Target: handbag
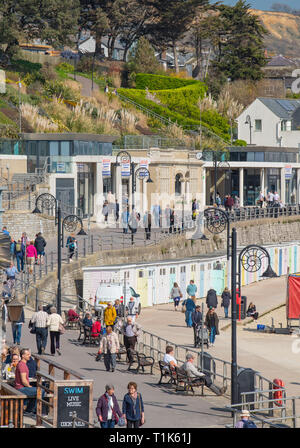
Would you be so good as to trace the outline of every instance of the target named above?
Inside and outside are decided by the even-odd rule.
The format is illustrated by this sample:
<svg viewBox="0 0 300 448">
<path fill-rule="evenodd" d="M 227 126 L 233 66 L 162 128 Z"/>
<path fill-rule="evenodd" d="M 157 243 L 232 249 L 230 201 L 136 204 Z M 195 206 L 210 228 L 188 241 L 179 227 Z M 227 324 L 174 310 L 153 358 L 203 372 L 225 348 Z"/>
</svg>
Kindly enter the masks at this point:
<svg viewBox="0 0 300 448">
<path fill-rule="evenodd" d="M 59 332 L 60 334 L 64 334 L 65 333 L 65 329 L 64 325 L 60 323 L 59 326 Z"/>
<path fill-rule="evenodd" d="M 122 427 L 126 425 L 124 417 L 120 417 L 118 421 L 118 426 Z"/>
<path fill-rule="evenodd" d="M 184 313 L 186 312 L 186 307 L 184 303 L 182 306 L 181 312 Z"/>
<path fill-rule="evenodd" d="M 139 398 L 139 405 L 140 411 L 140 415 L 142 415 L 141 400 L 141 396 L 142 395 L 138 394 Z M 140 426 L 144 425 L 146 421 L 144 420 L 143 424 L 141 419 L 140 418 L 139 425 Z"/>
<path fill-rule="evenodd" d="M 28 327 L 29 325 L 30 331 L 31 334 L 36 334 L 36 324 L 31 322 L 30 320 Z"/>
</svg>

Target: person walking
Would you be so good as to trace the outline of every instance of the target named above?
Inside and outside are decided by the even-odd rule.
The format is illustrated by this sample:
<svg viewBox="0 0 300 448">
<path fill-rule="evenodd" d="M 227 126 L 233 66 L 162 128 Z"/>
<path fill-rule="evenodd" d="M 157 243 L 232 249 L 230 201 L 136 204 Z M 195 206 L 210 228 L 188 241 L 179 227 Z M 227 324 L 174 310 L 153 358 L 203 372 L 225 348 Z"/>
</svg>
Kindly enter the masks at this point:
<svg viewBox="0 0 300 448">
<path fill-rule="evenodd" d="M 207 293 L 206 303 L 208 308 L 212 307 L 217 308 L 218 303 L 216 291 L 211 287 Z"/>
<path fill-rule="evenodd" d="M 201 327 L 202 319 L 202 314 L 201 310 L 200 305 L 197 305 L 191 316 L 192 320 L 192 324 L 194 332 L 194 345 L 196 348 L 197 333 L 197 329 L 200 325 Z"/>
<path fill-rule="evenodd" d="M 117 199 L 115 201 L 115 211 L 114 209 L 115 215 L 115 219 L 117 223 L 119 220 L 119 214 L 120 206 Z"/>
<path fill-rule="evenodd" d="M 130 370 L 130 368 L 133 363 L 133 357 L 132 352 L 134 352 L 136 343 L 141 331 L 141 329 L 140 325 L 132 321 L 132 317 L 128 316 L 130 317 L 127 317 L 127 321 L 123 324 L 121 331 L 124 336 L 124 344 L 127 351 L 127 355 L 129 362 L 128 370 Z"/>
<path fill-rule="evenodd" d="M 193 300 L 191 298 L 187 298 L 189 299 L 184 300 L 182 305 L 185 307 L 185 321 L 188 328 L 192 328 L 192 312 L 193 312 L 195 308 L 195 304 Z"/>
<path fill-rule="evenodd" d="M 51 315 L 48 315 L 47 324 L 49 328 L 50 334 L 51 348 L 50 346 L 51 355 L 55 357 L 55 355 L 56 350 L 58 354 L 61 355 L 60 346 L 60 331 L 61 325 L 62 327 L 64 323 L 62 318 L 57 312 L 57 311 L 56 307 L 51 307 L 50 310 Z"/>
<path fill-rule="evenodd" d="M 99 399 L 97 403 L 96 412 L 101 428 L 114 428 L 118 422 L 120 417 L 122 417 L 122 413 L 119 407 L 119 405 L 114 393 L 114 386 L 111 384 L 107 384 L 105 387 L 105 392 Z"/>
<path fill-rule="evenodd" d="M 187 294 L 192 297 L 191 298 L 194 302 L 195 304 L 196 302 L 196 297 L 197 287 L 194 282 L 194 280 L 190 280 L 190 284 L 187 287 Z"/>
<path fill-rule="evenodd" d="M 104 320 L 106 327 L 110 326 L 113 328 L 117 315 L 116 310 L 113 305 L 112 302 L 109 302 L 104 312 Z"/>
<path fill-rule="evenodd" d="M 25 249 L 24 245 L 22 243 L 21 239 L 18 239 L 15 246 L 15 253 L 17 264 L 17 266 L 18 272 L 22 272 L 24 269 L 24 265 Z"/>
<path fill-rule="evenodd" d="M 228 311 L 230 304 L 231 299 L 231 295 L 229 290 L 226 286 L 224 290 L 222 293 L 221 298 L 222 298 L 221 307 L 224 307 L 225 318 L 228 318 Z"/>
<path fill-rule="evenodd" d="M 109 211 L 108 206 L 108 202 L 106 199 L 103 204 L 102 213 L 104 217 L 104 222 L 107 223 L 108 221 L 108 215 Z"/>
<path fill-rule="evenodd" d="M 174 308 L 176 312 L 180 301 L 180 297 L 181 299 L 183 295 L 179 287 L 177 282 L 174 282 L 174 285 L 172 289 L 171 288 L 170 296 L 170 300 L 171 298 L 174 302 Z"/>
<path fill-rule="evenodd" d="M 261 209 L 263 206 L 263 204 L 265 199 L 264 195 L 262 191 L 260 191 L 258 201 L 258 203 Z"/>
<path fill-rule="evenodd" d="M 13 321 L 11 322 L 13 338 L 13 343 L 19 345 L 20 345 L 21 340 L 22 326 L 25 322 L 24 308 L 22 308 L 22 311 L 20 317 L 18 321 Z"/>
<path fill-rule="evenodd" d="M 74 254 L 76 249 L 77 249 L 77 241 L 74 234 L 71 234 L 67 239 L 66 246 L 68 249 L 69 262 L 72 262 L 73 260 L 72 258 Z"/>
<path fill-rule="evenodd" d="M 151 238 L 151 231 L 152 219 L 150 211 L 145 211 L 145 213 L 143 219 L 143 224 L 145 229 L 146 239 L 146 240 L 150 240 Z"/>
<path fill-rule="evenodd" d="M 11 237 L 10 246 L 10 259 L 12 263 L 14 263 L 15 257 L 15 249 L 16 243 L 14 239 L 12 238 Z"/>
<path fill-rule="evenodd" d="M 45 254 L 45 248 L 47 243 L 43 237 L 41 232 L 39 232 L 35 240 L 34 245 L 37 251 L 37 257 L 38 263 L 42 264 L 45 262 L 43 261 Z"/>
<path fill-rule="evenodd" d="M 214 308 L 212 306 L 207 313 L 206 315 L 205 324 L 209 331 L 209 338 L 210 346 L 214 346 L 215 339 L 216 335 L 219 335 L 219 320 Z"/>
<path fill-rule="evenodd" d="M 125 423 L 127 424 L 127 428 L 138 428 L 143 425 L 145 421 L 144 412 L 144 406 L 142 396 L 141 394 L 137 392 L 137 384 L 134 382 L 129 382 L 127 387 L 128 393 L 124 396 L 122 409 L 123 415 L 125 419 Z"/>
<path fill-rule="evenodd" d="M 123 231 L 123 233 L 127 234 L 128 232 L 129 213 L 129 207 L 125 208 L 127 209 L 124 209 L 121 215 L 121 220 Z"/>
<path fill-rule="evenodd" d="M 113 331 L 111 326 L 106 327 L 106 333 L 101 340 L 99 349 L 98 353 L 99 355 L 104 354 L 104 362 L 106 369 L 106 371 L 110 371 L 110 366 L 114 373 L 116 366 L 116 357 L 120 347 L 119 340 L 117 334 Z"/>
<path fill-rule="evenodd" d="M 38 307 L 38 311 L 34 313 L 30 321 L 31 323 L 35 325 L 35 329 L 36 341 L 38 353 L 39 355 L 44 354 L 46 348 L 48 335 L 48 329 L 47 322 L 49 315 L 43 309 L 43 305 L 39 305 Z"/>
<path fill-rule="evenodd" d="M 26 246 L 26 260 L 27 264 L 29 267 L 29 273 L 32 274 L 33 272 L 33 267 L 37 259 L 37 252 L 35 247 L 33 241 L 29 241 L 31 242 Z"/>
</svg>

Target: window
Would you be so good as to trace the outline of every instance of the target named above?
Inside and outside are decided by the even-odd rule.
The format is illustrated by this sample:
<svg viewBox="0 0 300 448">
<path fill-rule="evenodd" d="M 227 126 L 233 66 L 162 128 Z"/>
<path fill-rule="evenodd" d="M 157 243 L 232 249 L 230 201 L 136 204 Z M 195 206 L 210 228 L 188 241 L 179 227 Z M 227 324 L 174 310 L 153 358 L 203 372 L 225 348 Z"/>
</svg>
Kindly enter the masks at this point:
<svg viewBox="0 0 300 448">
<path fill-rule="evenodd" d="M 254 161 L 254 152 L 247 152 L 247 161 Z"/>
<path fill-rule="evenodd" d="M 291 131 L 291 121 L 286 120 L 282 120 L 281 123 L 281 131 Z"/>
<path fill-rule="evenodd" d="M 68 141 L 62 141 L 61 144 L 61 156 L 70 156 L 70 142 Z"/>
<path fill-rule="evenodd" d="M 195 272 L 196 270 L 196 265 L 191 265 L 191 272 Z"/>
<path fill-rule="evenodd" d="M 175 274 L 175 268 L 173 267 L 174 268 L 170 268 L 170 274 Z"/>
<path fill-rule="evenodd" d="M 264 153 L 262 152 L 255 152 L 254 155 L 255 161 L 262 162 L 264 161 Z"/>
<path fill-rule="evenodd" d="M 255 122 L 255 131 L 257 132 L 261 132 L 262 130 L 262 120 L 260 119 L 256 119 Z"/>
<path fill-rule="evenodd" d="M 185 273 L 186 271 L 185 265 L 184 267 L 183 265 L 180 269 L 181 274 L 182 273 Z"/>
<path fill-rule="evenodd" d="M 52 141 L 51 143 L 50 141 L 50 156 L 58 156 L 59 154 L 59 142 Z"/>
<path fill-rule="evenodd" d="M 175 178 L 175 194 L 176 196 L 181 195 L 181 176 L 182 178 L 181 174 L 177 174 Z"/>
<path fill-rule="evenodd" d="M 144 272 L 143 271 L 139 271 L 139 278 L 145 277 L 144 276 Z"/>
<path fill-rule="evenodd" d="M 160 269 L 160 275 L 162 276 L 166 275 L 166 269 Z"/>
</svg>

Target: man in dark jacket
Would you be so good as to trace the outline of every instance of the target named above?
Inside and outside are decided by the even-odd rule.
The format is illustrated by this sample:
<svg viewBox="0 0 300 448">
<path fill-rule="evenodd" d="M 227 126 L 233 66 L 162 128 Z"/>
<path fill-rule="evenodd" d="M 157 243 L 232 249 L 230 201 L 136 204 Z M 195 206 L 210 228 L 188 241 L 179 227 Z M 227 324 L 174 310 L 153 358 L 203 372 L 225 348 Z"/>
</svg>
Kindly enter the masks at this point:
<svg viewBox="0 0 300 448">
<path fill-rule="evenodd" d="M 39 232 L 36 237 L 34 244 L 35 247 L 37 251 L 38 260 L 38 264 L 39 263 L 43 264 L 43 258 L 45 255 L 45 251 L 44 249 L 47 243 L 46 242 L 41 233 L 42 232 Z"/>
<path fill-rule="evenodd" d="M 191 318 L 192 316 L 192 324 L 194 332 L 194 346 L 196 343 L 196 332 L 197 326 L 201 325 L 202 319 L 202 314 L 200 310 L 200 306 L 198 304 L 195 309 L 192 313 Z"/>
<path fill-rule="evenodd" d="M 224 307 L 225 318 L 228 318 L 228 309 L 230 305 L 231 296 L 229 291 L 227 287 L 226 287 L 223 292 L 221 298 L 222 296 L 222 300 L 221 307 Z"/>
<path fill-rule="evenodd" d="M 217 308 L 218 301 L 217 298 L 216 291 L 212 288 L 208 291 L 207 295 L 206 302 L 208 308 L 213 307 L 213 308 Z"/>
</svg>

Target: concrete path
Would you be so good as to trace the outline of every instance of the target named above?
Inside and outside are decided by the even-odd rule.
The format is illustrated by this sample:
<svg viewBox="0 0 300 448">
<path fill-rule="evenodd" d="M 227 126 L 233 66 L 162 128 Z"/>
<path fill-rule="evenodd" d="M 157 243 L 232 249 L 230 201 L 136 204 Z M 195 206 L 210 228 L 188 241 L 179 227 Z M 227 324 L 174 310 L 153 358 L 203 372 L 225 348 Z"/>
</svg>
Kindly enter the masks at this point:
<svg viewBox="0 0 300 448">
<path fill-rule="evenodd" d="M 96 93 L 95 92 L 99 91 L 99 87 L 94 80 L 93 87 L 93 91 L 92 88 L 92 80 L 88 78 L 76 74 L 76 81 L 78 81 L 81 85 L 81 95 L 86 97 L 90 97 L 94 95 Z"/>
<path fill-rule="evenodd" d="M 225 411 L 224 406 L 229 402 L 223 397 L 218 397 L 205 387 L 205 397 L 201 397 L 198 390 L 195 395 L 185 395 L 180 392 L 176 393 L 174 389 L 168 386 L 158 386 L 159 375 L 137 374 L 127 371 L 127 363 L 118 361 L 116 371 L 112 373 L 106 373 L 103 361 L 95 362 L 95 354 L 98 350 L 93 347 L 86 347 L 77 342 L 78 330 L 68 330 L 62 337 L 62 356 L 50 357 L 47 353 L 45 357 L 76 371 L 83 375 L 88 379 L 94 379 L 94 400 L 93 404 L 95 420 L 96 416 L 95 409 L 99 396 L 104 393 L 105 384 L 110 383 L 114 384 L 117 398 L 121 407 L 124 394 L 127 392 L 127 385 L 129 381 L 135 381 L 138 385 L 138 389 L 142 394 L 144 402 L 146 423 L 144 427 L 151 428 L 188 428 L 199 427 L 203 428 L 216 427 L 223 428 L 232 421 L 229 413 Z M 23 327 L 21 347 L 30 347 L 35 354 L 36 352 L 35 336 L 29 333 L 27 322 Z M 9 325 L 8 332 L 8 342 L 11 343 L 11 330 Z M 46 350 L 49 354 L 50 340 Z"/>
<path fill-rule="evenodd" d="M 259 333 L 255 329 L 256 325 L 252 323 L 251 328 L 238 324 L 237 331 L 238 365 L 255 369 L 268 379 L 281 378 L 286 384 L 289 396 L 295 395 L 300 396 L 299 365 L 300 357 L 300 340 L 294 336 L 286 335 Z M 143 328 L 174 343 L 193 348 L 193 330 L 186 327 L 183 313 L 175 312 L 172 304 L 159 305 L 153 309 L 143 309 L 139 321 Z M 286 281 L 285 277 L 262 281 L 243 288 L 243 295 L 247 296 L 249 302 L 255 302 L 259 314 L 285 303 L 286 287 Z M 220 321 L 220 335 L 216 337 L 215 346 L 208 349 L 212 356 L 231 362 L 231 325 L 228 326 L 230 319 L 225 319 L 223 310 L 220 306 L 220 299 L 217 311 Z M 270 317 L 266 316 L 263 321 L 271 323 L 272 312 Z M 282 318 L 280 322 L 285 326 L 287 322 Z M 279 321 L 275 322 L 275 326 L 279 327 Z M 282 311 L 281 317 L 285 315 Z M 228 329 L 222 331 L 224 327 Z M 205 313 L 207 309 L 205 304 Z"/>
</svg>

